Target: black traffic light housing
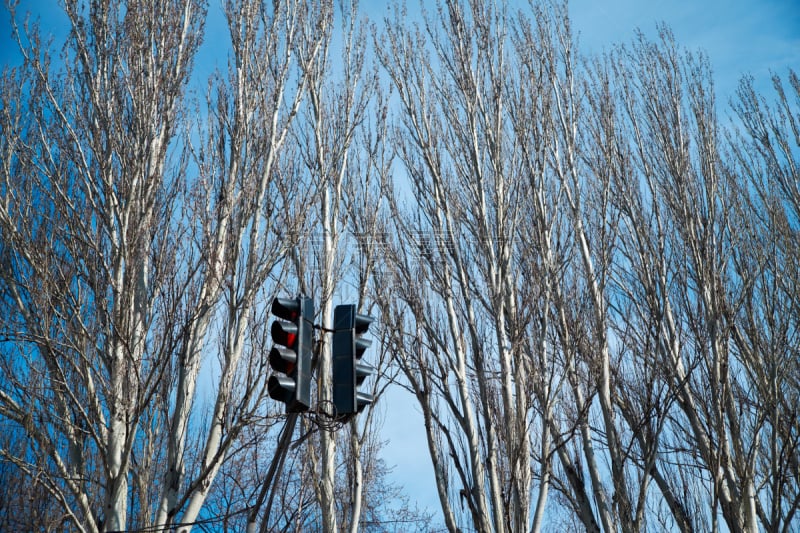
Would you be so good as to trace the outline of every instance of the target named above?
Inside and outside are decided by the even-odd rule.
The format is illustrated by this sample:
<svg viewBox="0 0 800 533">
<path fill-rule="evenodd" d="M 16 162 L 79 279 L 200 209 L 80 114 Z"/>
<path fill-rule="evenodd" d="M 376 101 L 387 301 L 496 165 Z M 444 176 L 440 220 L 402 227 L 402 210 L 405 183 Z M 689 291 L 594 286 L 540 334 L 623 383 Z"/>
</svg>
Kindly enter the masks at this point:
<svg viewBox="0 0 800 533">
<path fill-rule="evenodd" d="M 274 345 L 269 354 L 269 362 L 274 372 L 268 381 L 268 392 L 270 397 L 286 404 L 286 413 L 303 412 L 309 410 L 311 395 L 311 359 L 313 340 L 313 328 L 314 308 L 313 299 L 305 297 L 299 297 L 294 299 L 274 298 L 272 305 L 272 314 L 280 319 L 273 322 L 271 332 Z"/>
<path fill-rule="evenodd" d="M 361 411 L 373 401 L 372 395 L 357 390 L 359 386 L 370 375 L 374 373 L 375 369 L 361 361 L 364 351 L 371 345 L 371 341 L 362 337 L 374 319 L 369 316 L 356 313 L 356 305 L 338 305 L 334 310 L 334 330 L 332 347 L 333 369 L 333 400 L 336 416 L 353 414 Z"/>
</svg>

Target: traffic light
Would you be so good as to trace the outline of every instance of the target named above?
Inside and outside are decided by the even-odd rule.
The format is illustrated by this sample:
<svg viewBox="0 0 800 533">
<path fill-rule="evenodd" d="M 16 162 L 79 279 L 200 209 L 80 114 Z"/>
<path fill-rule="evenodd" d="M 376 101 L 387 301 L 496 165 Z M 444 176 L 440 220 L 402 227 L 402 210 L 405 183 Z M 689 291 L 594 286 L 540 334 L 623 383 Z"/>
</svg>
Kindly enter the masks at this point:
<svg viewBox="0 0 800 533">
<path fill-rule="evenodd" d="M 371 345 L 371 341 L 362 337 L 374 319 L 369 316 L 357 314 L 355 305 L 339 305 L 334 310 L 334 329 L 332 349 L 333 365 L 333 400 L 337 416 L 345 415 L 360 412 L 373 401 L 372 395 L 357 390 L 358 386 L 362 384 L 366 377 L 374 373 L 374 368 L 360 361 L 365 350 Z"/>
<path fill-rule="evenodd" d="M 272 305 L 272 314 L 280 319 L 273 322 L 271 332 L 274 345 L 269 354 L 269 362 L 274 372 L 268 381 L 268 392 L 270 397 L 286 404 L 286 412 L 302 412 L 309 409 L 311 393 L 311 358 L 313 338 L 313 330 L 314 307 L 312 298 L 300 297 L 293 299 L 274 298 Z"/>
</svg>

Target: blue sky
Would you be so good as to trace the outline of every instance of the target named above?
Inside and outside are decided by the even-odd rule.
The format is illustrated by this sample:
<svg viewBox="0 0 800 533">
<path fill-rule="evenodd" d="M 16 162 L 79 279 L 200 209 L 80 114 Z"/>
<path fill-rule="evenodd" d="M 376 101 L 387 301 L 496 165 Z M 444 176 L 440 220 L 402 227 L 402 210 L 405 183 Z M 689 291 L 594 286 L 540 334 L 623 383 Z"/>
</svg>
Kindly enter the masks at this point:
<svg viewBox="0 0 800 533">
<path fill-rule="evenodd" d="M 655 34 L 656 23 L 664 22 L 672 28 L 678 43 L 691 49 L 702 49 L 709 55 L 716 80 L 720 104 L 725 103 L 734 90 L 742 74 L 752 74 L 760 86 L 769 79 L 771 71 L 784 76 L 790 66 L 800 70 L 800 1 L 795 0 L 650 0 L 572 0 L 570 10 L 575 28 L 579 32 L 582 48 L 596 52 L 614 42 L 630 42 L 637 27 L 649 35 Z"/>
<path fill-rule="evenodd" d="M 637 27 L 650 36 L 655 35 L 656 23 L 663 22 L 671 27 L 678 43 L 691 49 L 702 49 L 709 55 L 717 86 L 721 114 L 725 113 L 724 106 L 735 90 L 739 79 L 744 73 L 753 75 L 759 88 L 766 89 L 770 87 L 769 77 L 772 72 L 785 76 L 790 66 L 800 71 L 800 0 L 625 0 L 572 0 L 569 8 L 582 50 L 593 53 L 610 49 L 613 44 L 631 42 Z M 385 460 L 389 466 L 394 466 L 393 481 L 404 486 L 412 500 L 433 511 L 439 509 L 419 411 L 411 397 L 397 388 L 389 393 L 380 407 L 384 415 Z M 209 30 L 198 67 L 204 72 L 210 72 L 215 67 L 224 67 L 226 60 L 214 58 L 225 38 L 225 27 L 219 0 L 210 0 L 209 15 Z M 56 0 L 22 0 L 20 12 L 33 11 L 40 17 L 41 27 L 63 37 L 65 25 Z M 0 13 L 0 66 L 17 61 L 16 46 L 11 40 L 7 13 L 3 9 Z M 372 16 L 380 16 L 388 2 L 362 0 L 363 7 Z M 417 5 L 416 0 L 408 0 L 412 7 Z"/>
<path fill-rule="evenodd" d="M 771 71 L 784 74 L 789 66 L 800 67 L 800 0 L 632 0 L 571 0 L 570 13 L 583 50 L 600 51 L 618 42 L 630 42 L 637 27 L 653 35 L 657 22 L 664 22 L 672 28 L 679 43 L 690 48 L 704 49 L 710 56 L 723 103 L 736 86 L 736 82 L 743 73 L 751 73 L 758 81 L 767 80 Z M 210 0 L 208 30 L 201 57 L 217 66 L 224 67 L 224 60 L 214 59 L 227 37 L 220 0 Z M 46 32 L 53 32 L 58 37 L 63 36 L 66 25 L 57 0 L 20 0 L 19 13 L 33 12 Z M 17 61 L 16 46 L 11 38 L 7 11 L 3 9 L 0 15 L 0 66 Z M 384 0 L 361 0 L 363 10 L 376 19 L 382 16 L 389 2 Z M 512 0 L 511 4 L 527 5 L 527 0 Z M 208 71 L 214 68 L 207 64 L 197 66 Z M 417 6 L 417 0 L 409 0 L 410 7 Z"/>
</svg>

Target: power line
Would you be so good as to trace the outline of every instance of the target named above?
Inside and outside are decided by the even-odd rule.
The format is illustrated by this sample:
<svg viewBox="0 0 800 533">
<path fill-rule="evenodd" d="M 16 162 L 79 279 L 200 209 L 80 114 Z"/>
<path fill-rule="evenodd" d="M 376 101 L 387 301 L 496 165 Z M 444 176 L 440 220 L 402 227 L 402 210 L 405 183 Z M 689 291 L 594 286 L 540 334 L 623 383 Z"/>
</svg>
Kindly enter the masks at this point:
<svg viewBox="0 0 800 533">
<path fill-rule="evenodd" d="M 251 508 L 247 507 L 221 516 L 211 517 L 190 522 L 183 522 L 160 526 L 146 526 L 141 528 L 110 531 L 109 533 L 150 533 L 175 532 L 183 527 L 190 527 L 199 526 L 221 522 L 232 517 L 248 512 Z"/>
</svg>

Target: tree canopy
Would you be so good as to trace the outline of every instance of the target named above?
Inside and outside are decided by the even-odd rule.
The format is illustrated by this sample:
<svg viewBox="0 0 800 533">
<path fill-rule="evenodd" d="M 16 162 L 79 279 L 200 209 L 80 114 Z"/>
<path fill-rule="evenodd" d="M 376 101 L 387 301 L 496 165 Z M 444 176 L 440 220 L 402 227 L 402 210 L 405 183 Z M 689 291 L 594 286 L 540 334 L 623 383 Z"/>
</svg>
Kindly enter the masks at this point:
<svg viewBox="0 0 800 533">
<path fill-rule="evenodd" d="M 0 529 L 39 531 L 428 531 L 794 531 L 800 522 L 800 80 L 794 71 L 773 77 L 773 90 L 763 94 L 745 77 L 730 105 L 719 104 L 708 57 L 682 47 L 665 26 L 653 40 L 642 34 L 600 56 L 579 52 L 565 4 L 440 0 L 417 19 L 396 2 L 381 20 L 369 21 L 354 1 L 224 0 L 228 37 L 217 71 L 196 92 L 197 56 L 212 9 L 204 0 L 66 0 L 62 6 L 70 27 L 63 43 L 47 42 L 47 30 L 28 23 L 9 5 L 23 64 L 3 69 L 0 86 Z M 315 300 L 313 407 L 305 414 L 289 414 L 268 396 L 271 300 L 299 293 Z M 347 301 L 375 318 L 367 358 L 378 374 L 366 384 L 376 401 L 362 413 L 345 419 L 331 415 L 333 304 Z M 416 508 L 392 479 L 382 450 L 381 409 L 420 411 L 441 519 Z M 384 405 L 380 397 L 390 386 L 404 391 L 409 403 Z"/>
</svg>

